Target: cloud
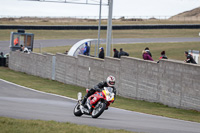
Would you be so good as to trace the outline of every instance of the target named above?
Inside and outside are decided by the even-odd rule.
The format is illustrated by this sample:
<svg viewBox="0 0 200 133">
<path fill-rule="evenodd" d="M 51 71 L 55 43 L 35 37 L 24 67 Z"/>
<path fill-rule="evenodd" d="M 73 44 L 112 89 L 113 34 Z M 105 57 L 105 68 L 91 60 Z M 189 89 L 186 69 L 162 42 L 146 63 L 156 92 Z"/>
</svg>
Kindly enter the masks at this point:
<svg viewBox="0 0 200 133">
<path fill-rule="evenodd" d="M 99 6 L 84 5 L 74 4 L 63 3 L 43 2 L 22 1 L 16 0 L 2 0 L 0 6 L 0 16 L 34 16 L 67 16 L 65 17 L 72 16 L 82 16 L 91 17 L 98 16 L 99 14 Z M 199 1 L 200 0 L 114 0 L 113 12 L 113 16 L 119 17 L 122 16 L 169 16 L 177 14 L 187 10 L 190 10 L 195 8 L 198 7 Z M 108 7 L 103 5 L 102 10 L 102 16 L 108 16 Z"/>
</svg>

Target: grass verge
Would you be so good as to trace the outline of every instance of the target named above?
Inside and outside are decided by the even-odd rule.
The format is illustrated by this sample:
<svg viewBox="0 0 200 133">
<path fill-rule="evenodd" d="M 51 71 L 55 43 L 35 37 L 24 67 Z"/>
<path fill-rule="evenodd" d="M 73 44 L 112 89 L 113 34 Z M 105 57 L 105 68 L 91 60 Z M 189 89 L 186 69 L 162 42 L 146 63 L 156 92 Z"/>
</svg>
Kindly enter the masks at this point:
<svg viewBox="0 0 200 133">
<path fill-rule="evenodd" d="M 41 78 L 36 76 L 28 75 L 24 73 L 18 72 L 13 71 L 7 68 L 1 67 L 0 68 L 0 78 L 11 82 L 38 90 L 61 95 L 66 96 L 73 98 L 76 98 L 79 91 L 85 94 L 85 88 L 71 85 L 64 84 L 59 82 Z M 110 106 L 128 110 L 151 114 L 168 117 L 178 119 L 186 120 L 200 123 L 200 112 L 193 110 L 188 110 L 173 108 L 157 103 L 153 103 L 131 99 L 125 98 L 118 96 L 117 97 L 116 102 Z"/>
<path fill-rule="evenodd" d="M 166 54 L 166 56 L 170 59 L 180 60 L 182 61 L 186 59 L 185 54 L 184 56 L 184 51 L 193 50 L 199 50 L 200 52 L 200 43 L 198 42 L 179 42 L 175 43 L 146 43 L 128 44 L 116 44 L 111 47 L 113 48 L 117 48 L 118 50 L 122 47 L 124 51 L 128 52 L 131 57 L 142 58 L 142 51 L 145 47 L 149 47 L 152 54 L 154 60 L 158 60 L 160 56 L 161 51 L 165 50 Z M 68 50 L 72 47 L 70 46 L 61 46 L 59 47 L 47 47 L 42 49 L 43 52 L 54 53 L 52 54 L 60 53 L 64 53 L 66 49 L 67 50 Z M 94 50 L 94 45 L 91 49 L 92 54 L 93 56 Z M 38 49 L 34 49 L 34 52 L 38 52 L 41 51 L 37 48 Z M 105 52 L 106 50 L 106 46 L 104 45 L 100 45 L 105 48 Z M 110 55 L 113 55 L 113 51 L 111 51 L 112 54 Z"/>
<path fill-rule="evenodd" d="M 31 120 L 19 120 L 10 118 L 0 117 L 0 125 L 1 133 L 56 133 L 96 133 L 100 132 L 105 133 L 131 133 L 131 132 L 123 130 L 117 130 L 105 129 L 101 128 L 93 127 L 82 125 L 72 124 L 67 122 L 63 123 L 52 121 Z"/>
</svg>

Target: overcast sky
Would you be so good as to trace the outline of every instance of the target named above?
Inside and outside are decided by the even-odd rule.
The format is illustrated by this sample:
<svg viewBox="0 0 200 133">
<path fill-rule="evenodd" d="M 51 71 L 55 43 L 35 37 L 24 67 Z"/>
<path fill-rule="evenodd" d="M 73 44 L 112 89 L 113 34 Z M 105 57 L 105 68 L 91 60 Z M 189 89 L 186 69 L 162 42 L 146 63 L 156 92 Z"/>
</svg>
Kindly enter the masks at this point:
<svg viewBox="0 0 200 133">
<path fill-rule="evenodd" d="M 67 17 L 72 16 L 72 17 L 76 16 L 98 16 L 99 14 L 99 6 L 89 5 L 70 4 L 66 3 L 41 2 L 24 1 L 20 0 L 0 0 L 0 17 L 9 16 L 52 16 L 50 17 L 57 16 Z M 196 8 L 200 6 L 200 0 L 114 0 L 113 11 L 113 16 L 115 17 L 126 16 L 132 17 L 130 16 L 157 16 L 155 17 L 162 16 L 160 17 L 168 16 L 172 16 L 182 12 L 190 10 Z M 108 7 L 103 5 L 102 10 L 102 16 L 108 16 Z M 102 0 L 104 4 L 105 2 L 106 4 L 107 0 Z M 93 1 L 101 1 L 99 0 L 90 0 Z M 78 0 L 84 2 L 85 0 Z M 62 1 L 64 0 L 59 0 Z"/>
</svg>

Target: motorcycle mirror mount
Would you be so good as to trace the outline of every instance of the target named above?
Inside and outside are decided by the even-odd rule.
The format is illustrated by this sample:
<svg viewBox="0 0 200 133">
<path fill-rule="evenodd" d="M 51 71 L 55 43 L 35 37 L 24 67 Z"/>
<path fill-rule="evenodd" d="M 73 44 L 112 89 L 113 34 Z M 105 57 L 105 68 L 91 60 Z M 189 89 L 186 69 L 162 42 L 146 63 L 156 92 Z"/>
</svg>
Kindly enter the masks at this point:
<svg viewBox="0 0 200 133">
<path fill-rule="evenodd" d="M 79 91 L 77 95 L 78 97 L 78 101 L 82 100 L 82 93 L 80 92 Z"/>
</svg>

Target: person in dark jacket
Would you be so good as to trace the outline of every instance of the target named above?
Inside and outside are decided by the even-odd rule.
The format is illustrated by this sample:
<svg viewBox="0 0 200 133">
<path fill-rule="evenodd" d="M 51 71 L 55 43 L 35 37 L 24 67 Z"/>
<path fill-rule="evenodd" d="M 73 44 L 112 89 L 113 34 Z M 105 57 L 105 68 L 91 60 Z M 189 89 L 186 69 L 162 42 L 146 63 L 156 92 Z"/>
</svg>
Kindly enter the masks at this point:
<svg viewBox="0 0 200 133">
<path fill-rule="evenodd" d="M 161 58 L 160 56 L 159 60 L 162 59 L 168 59 L 166 55 L 165 56 L 165 51 L 162 51 L 161 54 Z M 156 62 L 159 63 L 159 62 L 160 61 Z"/>
<path fill-rule="evenodd" d="M 142 52 L 142 55 L 144 60 L 148 60 L 153 61 L 152 57 L 148 54 L 148 51 L 147 53 L 144 49 Z"/>
<path fill-rule="evenodd" d="M 126 52 L 122 50 L 124 49 L 120 48 L 119 57 L 120 59 L 122 55 L 123 56 L 128 56 L 130 55 Z"/>
<path fill-rule="evenodd" d="M 187 50 L 186 52 L 185 50 L 185 55 L 187 59 L 185 60 L 184 61 L 184 62 L 189 63 L 197 64 L 195 60 L 193 58 L 191 54 L 188 54 Z"/>
<path fill-rule="evenodd" d="M 101 48 L 98 49 L 100 49 L 99 58 L 104 59 L 104 50 L 102 46 Z"/>
<path fill-rule="evenodd" d="M 152 55 L 148 47 L 146 47 L 145 50 L 152 58 Z"/>
<path fill-rule="evenodd" d="M 114 58 L 119 58 L 119 51 L 115 48 L 113 49 L 114 53 L 114 57 L 113 55 Z"/>
<path fill-rule="evenodd" d="M 168 59 L 166 55 L 165 56 L 165 51 L 162 51 L 161 53 L 161 57 L 158 59 Z"/>
<path fill-rule="evenodd" d="M 99 83 L 88 91 L 89 92 L 85 95 L 83 100 L 82 101 L 82 106 L 84 106 L 86 101 L 88 97 L 95 93 L 96 91 L 100 91 L 99 92 L 103 90 L 104 87 L 109 87 L 113 88 L 113 91 L 116 97 L 116 88 L 114 87 L 115 83 L 115 77 L 110 75 L 110 76 L 107 77 L 106 81 L 103 81 Z"/>
<path fill-rule="evenodd" d="M 1 52 L 0 55 L 1 58 L 5 57 L 4 56 L 3 52 Z"/>
</svg>

